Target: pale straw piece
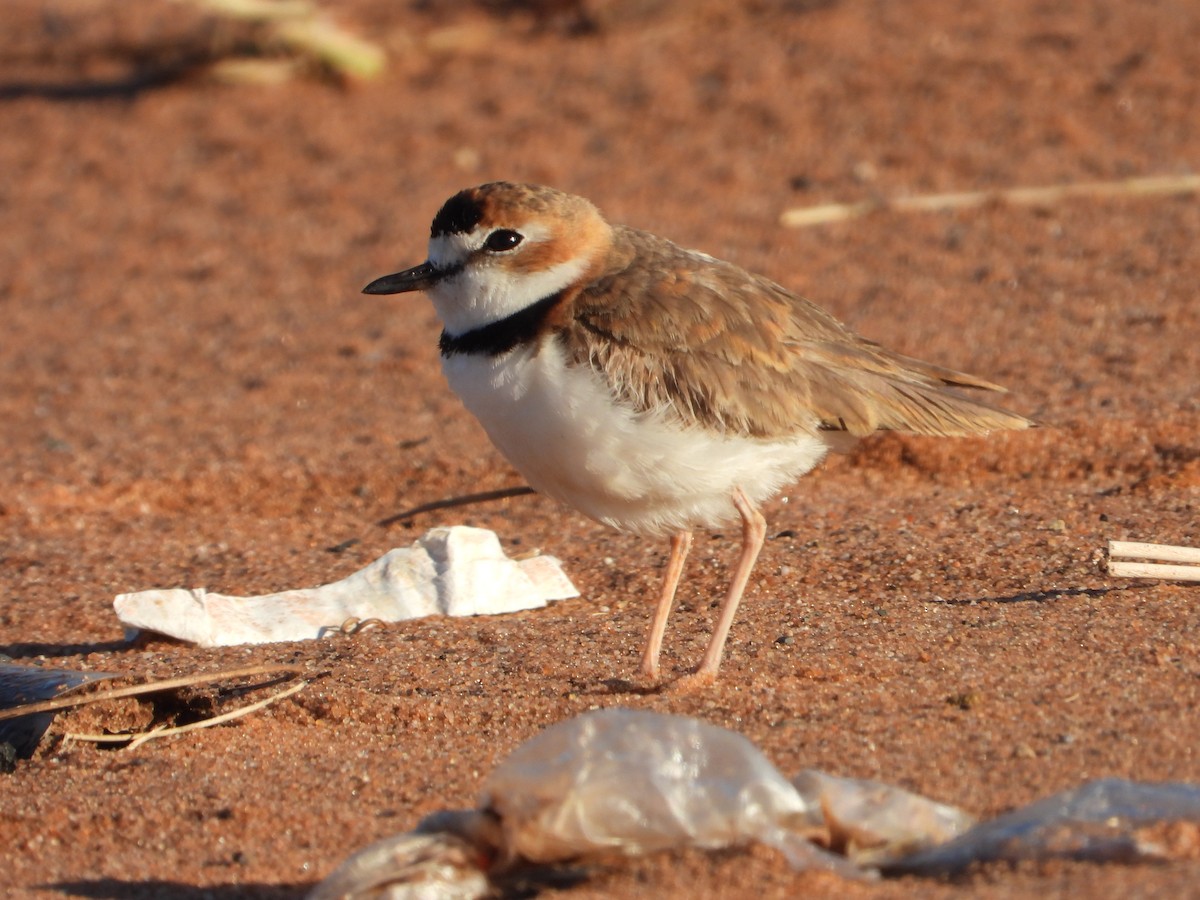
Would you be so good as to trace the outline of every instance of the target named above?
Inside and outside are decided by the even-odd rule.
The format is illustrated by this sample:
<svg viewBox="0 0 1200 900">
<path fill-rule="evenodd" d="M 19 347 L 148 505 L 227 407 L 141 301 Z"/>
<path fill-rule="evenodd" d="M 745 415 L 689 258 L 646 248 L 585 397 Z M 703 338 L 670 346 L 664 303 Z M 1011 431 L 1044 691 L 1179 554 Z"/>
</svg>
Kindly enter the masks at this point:
<svg viewBox="0 0 1200 900">
<path fill-rule="evenodd" d="M 1178 546 L 1138 542 L 1109 541 L 1108 574 L 1119 577 L 1151 578 L 1174 581 L 1200 582 L 1200 549 Z"/>
</svg>

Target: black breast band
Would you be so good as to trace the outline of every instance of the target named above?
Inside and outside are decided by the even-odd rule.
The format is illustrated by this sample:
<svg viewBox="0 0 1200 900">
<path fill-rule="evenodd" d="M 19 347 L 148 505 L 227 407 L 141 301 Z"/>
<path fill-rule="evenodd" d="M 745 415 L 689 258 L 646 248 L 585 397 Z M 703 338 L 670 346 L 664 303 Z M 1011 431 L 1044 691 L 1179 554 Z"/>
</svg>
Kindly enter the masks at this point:
<svg viewBox="0 0 1200 900">
<path fill-rule="evenodd" d="M 542 330 L 545 322 L 551 311 L 563 297 L 563 292 L 556 292 L 504 318 L 456 336 L 451 336 L 444 330 L 439 340 L 439 348 L 442 356 L 448 357 L 459 354 L 495 356 L 508 352 L 518 345 L 533 340 Z"/>
</svg>

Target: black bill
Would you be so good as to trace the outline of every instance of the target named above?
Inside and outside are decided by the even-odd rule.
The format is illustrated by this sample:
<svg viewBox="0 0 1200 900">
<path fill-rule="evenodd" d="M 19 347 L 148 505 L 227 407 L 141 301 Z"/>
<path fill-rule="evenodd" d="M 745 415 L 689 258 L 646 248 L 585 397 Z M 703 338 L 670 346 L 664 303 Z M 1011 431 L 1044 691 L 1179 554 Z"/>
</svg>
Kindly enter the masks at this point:
<svg viewBox="0 0 1200 900">
<path fill-rule="evenodd" d="M 378 278 L 363 288 L 364 294 L 382 295 L 403 293 L 428 289 L 442 279 L 447 273 L 437 270 L 428 261 L 404 271 Z"/>
</svg>

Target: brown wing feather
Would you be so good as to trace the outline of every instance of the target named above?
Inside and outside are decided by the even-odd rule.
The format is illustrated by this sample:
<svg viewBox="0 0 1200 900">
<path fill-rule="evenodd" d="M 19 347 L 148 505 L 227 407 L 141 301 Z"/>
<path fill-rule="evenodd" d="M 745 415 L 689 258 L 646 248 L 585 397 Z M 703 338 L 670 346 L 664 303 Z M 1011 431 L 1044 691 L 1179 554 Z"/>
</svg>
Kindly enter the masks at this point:
<svg viewBox="0 0 1200 900">
<path fill-rule="evenodd" d="M 965 435 L 1028 427 L 1029 420 L 961 393 L 955 387 L 1002 390 L 985 380 L 898 355 L 860 337 L 817 306 L 770 281 L 651 235 L 617 226 L 610 266 L 573 298 L 559 323 L 560 333 L 574 362 L 593 366 L 604 375 L 615 394 L 639 409 L 671 408 L 684 424 L 773 438 L 821 429 L 842 431 L 856 437 L 883 429 L 938 435 Z"/>
</svg>

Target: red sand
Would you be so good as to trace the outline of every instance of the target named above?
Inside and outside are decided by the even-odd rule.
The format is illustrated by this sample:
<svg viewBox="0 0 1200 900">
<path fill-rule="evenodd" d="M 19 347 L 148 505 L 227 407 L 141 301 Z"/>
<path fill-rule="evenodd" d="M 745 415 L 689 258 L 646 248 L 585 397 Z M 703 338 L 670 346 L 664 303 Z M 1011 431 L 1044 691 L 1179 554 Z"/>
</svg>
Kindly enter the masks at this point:
<svg viewBox="0 0 1200 900">
<path fill-rule="evenodd" d="M 1 12 L 0 291 L 4 326 L 0 370 L 0 650 L 20 660 L 154 677 L 275 661 L 328 673 L 295 698 L 232 724 L 122 752 L 54 740 L 0 782 L 0 841 L 12 897 L 296 897 L 354 850 L 439 808 L 473 805 L 483 774 L 542 726 L 600 705 L 692 714 L 745 733 L 786 773 L 807 766 L 887 780 L 989 816 L 1096 776 L 1200 782 L 1198 588 L 1107 579 L 1096 553 L 1111 538 L 1200 545 L 1199 368 L 1200 205 L 1194 196 L 1076 200 L 1049 207 L 874 215 L 843 224 L 788 231 L 777 223 L 786 208 L 869 198 L 1190 172 L 1200 157 L 1200 6 L 1189 0 L 982 4 L 831 2 L 593 2 L 590 30 L 563 4 L 344 3 L 342 17 L 392 53 L 385 77 L 347 90 L 304 78 L 280 87 L 224 86 L 193 78 L 110 96 L 68 97 L 45 87 L 121 80 L 148 46 L 158 61 L 205 31 L 175 5 L 8 1 Z M 883 436 L 824 466 L 767 509 L 771 536 L 733 631 L 720 683 L 701 693 L 649 692 L 631 683 L 667 547 L 617 535 L 541 497 L 427 516 L 384 531 L 374 520 L 425 500 L 521 483 L 447 389 L 438 370 L 435 317 L 424 298 L 372 299 L 357 292 L 370 278 L 422 260 L 430 216 L 459 187 L 499 177 L 544 182 L 591 197 L 611 216 L 774 276 L 890 347 L 1008 384 L 1010 405 L 1050 427 L 970 442 Z M 494 528 L 515 552 L 537 547 L 561 557 L 584 595 L 545 610 L 485 620 L 420 621 L 321 642 L 208 652 L 163 642 L 129 649 L 110 607 L 115 593 L 176 584 L 244 594 L 332 581 L 433 526 L 457 521 Z M 760 848 L 719 854 L 681 853 L 612 864 L 563 896 L 1200 897 L 1199 864 L 991 866 L 949 883 L 907 879 L 866 887 L 789 871 L 778 855 Z M 699 537 L 663 657 L 672 678 L 699 659 L 737 546 L 735 533 Z M 325 548 L 358 537 L 340 556 Z"/>
</svg>

